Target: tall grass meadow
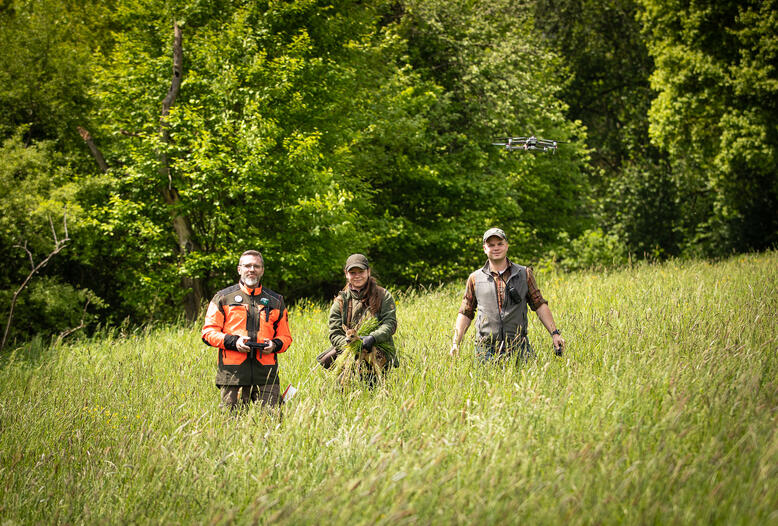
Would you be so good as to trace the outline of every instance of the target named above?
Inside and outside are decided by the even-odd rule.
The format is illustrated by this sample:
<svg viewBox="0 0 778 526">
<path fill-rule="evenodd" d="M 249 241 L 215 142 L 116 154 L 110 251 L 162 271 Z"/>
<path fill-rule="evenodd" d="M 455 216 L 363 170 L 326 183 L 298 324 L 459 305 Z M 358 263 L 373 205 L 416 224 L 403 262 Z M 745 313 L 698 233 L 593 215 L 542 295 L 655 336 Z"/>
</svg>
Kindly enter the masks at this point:
<svg viewBox="0 0 778 526">
<path fill-rule="evenodd" d="M 398 303 L 397 347 L 402 364 L 377 388 L 354 386 L 341 391 L 333 375 L 315 366 L 315 356 L 328 347 L 326 321 L 329 306 L 305 301 L 289 311 L 294 344 L 279 358 L 282 387 L 291 382 L 300 392 L 284 406 L 281 422 L 256 406 L 235 414 L 221 412 L 214 382 L 217 351 L 201 343 L 198 326 L 181 325 L 130 330 L 118 328 L 49 348 L 38 341 L 0 356 L 0 524 L 454 524 L 778 524 L 778 252 L 711 261 L 647 264 L 605 273 L 539 273 L 538 281 L 568 344 L 563 358 L 554 356 L 549 335 L 532 313 L 530 336 L 538 358 L 520 365 L 478 365 L 470 343 L 455 360 L 447 355 L 464 283 L 421 291 L 393 291 Z"/>
</svg>

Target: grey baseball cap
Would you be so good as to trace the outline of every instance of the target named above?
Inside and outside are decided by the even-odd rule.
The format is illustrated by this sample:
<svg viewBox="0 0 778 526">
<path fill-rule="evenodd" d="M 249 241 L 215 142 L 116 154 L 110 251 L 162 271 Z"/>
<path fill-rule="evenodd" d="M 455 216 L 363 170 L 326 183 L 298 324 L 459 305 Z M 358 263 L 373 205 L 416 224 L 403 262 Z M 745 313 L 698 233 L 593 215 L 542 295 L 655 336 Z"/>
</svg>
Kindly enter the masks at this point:
<svg viewBox="0 0 778 526">
<path fill-rule="evenodd" d="M 344 270 L 347 271 L 352 268 L 357 267 L 366 270 L 370 268 L 368 260 L 366 256 L 362 254 L 353 254 L 347 258 Z"/>
<path fill-rule="evenodd" d="M 507 241 L 507 237 L 503 230 L 496 228 L 490 228 L 484 233 L 483 238 L 484 244 L 487 240 L 487 239 L 493 236 L 499 237 L 506 241 Z"/>
</svg>

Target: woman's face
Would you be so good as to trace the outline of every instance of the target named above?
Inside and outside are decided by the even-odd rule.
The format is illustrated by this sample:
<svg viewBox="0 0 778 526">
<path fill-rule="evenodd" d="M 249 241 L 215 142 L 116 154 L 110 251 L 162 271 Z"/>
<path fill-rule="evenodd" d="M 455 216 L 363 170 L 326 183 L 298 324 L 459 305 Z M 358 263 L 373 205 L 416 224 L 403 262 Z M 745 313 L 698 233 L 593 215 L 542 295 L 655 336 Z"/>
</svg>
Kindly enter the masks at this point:
<svg viewBox="0 0 778 526">
<path fill-rule="evenodd" d="M 370 276 L 370 269 L 365 270 L 358 267 L 353 267 L 345 272 L 346 279 L 351 288 L 356 289 L 361 289 L 367 282 Z"/>
</svg>

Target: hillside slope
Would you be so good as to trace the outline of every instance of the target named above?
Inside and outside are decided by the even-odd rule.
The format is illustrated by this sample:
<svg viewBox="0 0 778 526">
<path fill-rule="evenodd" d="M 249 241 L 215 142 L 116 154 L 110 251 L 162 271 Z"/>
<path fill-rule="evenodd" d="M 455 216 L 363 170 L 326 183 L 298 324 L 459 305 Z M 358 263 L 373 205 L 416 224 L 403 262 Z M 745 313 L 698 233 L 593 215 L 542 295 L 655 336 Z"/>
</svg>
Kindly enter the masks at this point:
<svg viewBox="0 0 778 526">
<path fill-rule="evenodd" d="M 469 354 L 450 360 L 447 352 L 463 285 L 398 295 L 398 345 L 402 362 L 382 388 L 339 390 L 331 376 L 314 366 L 314 356 L 326 347 L 326 306 L 305 303 L 289 313 L 295 343 L 280 359 L 283 388 L 289 381 L 301 390 L 286 407 L 280 424 L 255 408 L 237 416 L 220 413 L 214 380 L 215 352 L 200 341 L 199 327 L 161 327 L 125 333 L 118 329 L 52 350 L 20 349 L 0 359 L 0 518 L 2 523 L 286 523 L 290 524 L 477 523 L 774 523 L 778 518 L 778 252 L 715 262 L 651 264 L 603 275 L 585 274 L 539 275 L 539 283 L 569 344 L 563 359 L 552 356 L 550 340 L 533 313 L 530 337 L 539 355 L 535 361 L 518 367 L 478 367 Z"/>
</svg>

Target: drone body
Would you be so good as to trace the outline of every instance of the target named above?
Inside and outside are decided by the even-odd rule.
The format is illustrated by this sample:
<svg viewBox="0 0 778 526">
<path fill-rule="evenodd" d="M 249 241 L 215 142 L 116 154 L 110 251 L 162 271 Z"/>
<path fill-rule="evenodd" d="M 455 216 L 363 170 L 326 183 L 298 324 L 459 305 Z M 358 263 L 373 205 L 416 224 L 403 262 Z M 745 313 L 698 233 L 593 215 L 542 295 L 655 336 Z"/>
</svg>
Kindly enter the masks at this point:
<svg viewBox="0 0 778 526">
<path fill-rule="evenodd" d="M 493 145 L 500 146 L 509 151 L 518 150 L 536 150 L 546 152 L 556 153 L 557 148 L 560 141 L 550 140 L 530 136 L 528 137 L 507 137 L 499 139 L 501 142 L 492 143 Z"/>
</svg>

